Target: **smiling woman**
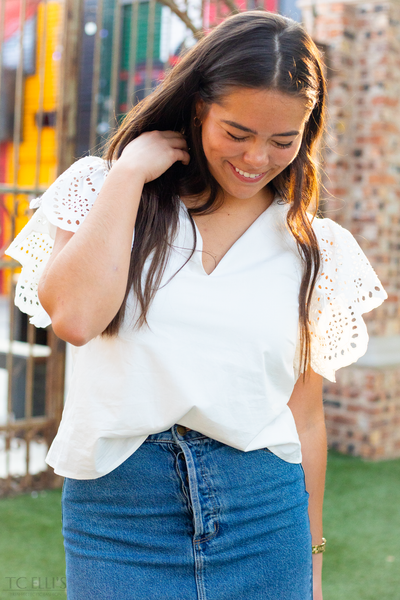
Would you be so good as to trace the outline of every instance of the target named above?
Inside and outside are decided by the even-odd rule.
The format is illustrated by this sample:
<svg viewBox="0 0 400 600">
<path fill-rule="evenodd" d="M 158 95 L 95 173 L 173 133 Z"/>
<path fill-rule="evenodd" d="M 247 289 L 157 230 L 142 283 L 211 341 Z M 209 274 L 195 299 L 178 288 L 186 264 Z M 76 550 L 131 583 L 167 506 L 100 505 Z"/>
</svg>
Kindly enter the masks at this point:
<svg viewBox="0 0 400 600">
<path fill-rule="evenodd" d="M 236 207 L 244 204 L 237 200 L 244 199 L 246 209 L 251 202 L 271 203 L 271 190 L 266 186 L 293 161 L 300 148 L 304 127 L 310 113 L 303 98 L 292 97 L 273 90 L 255 90 L 247 88 L 237 88 L 210 106 L 200 101 L 196 107 L 196 113 L 202 124 L 202 143 L 209 170 L 224 191 L 224 203 L 226 207 L 233 202 Z M 239 186 L 236 180 L 251 185 L 251 187 Z M 290 139 L 287 143 L 282 143 L 282 138 Z M 239 138 L 238 131 L 243 132 Z"/>
<path fill-rule="evenodd" d="M 326 451 L 322 398 L 322 375 L 334 381 L 335 370 L 354 361 L 365 352 L 368 338 L 361 314 L 379 305 L 387 295 L 352 235 L 329 219 L 317 219 L 307 212 L 312 200 L 317 204 L 317 179 L 312 155 L 323 128 L 325 86 L 318 49 L 299 24 L 279 16 L 256 11 L 230 17 L 190 50 L 149 97 L 132 110 L 111 141 L 105 159 L 89 157 L 76 161 L 45 193 L 34 216 L 7 252 L 24 264 L 15 299 L 39 327 L 51 324 L 59 336 L 75 345 L 73 375 L 61 425 L 46 460 L 65 479 L 62 502 L 69 599 L 202 600 L 322 600 L 322 508 Z"/>
<path fill-rule="evenodd" d="M 204 257 L 204 267 L 208 273 L 214 268 L 230 248 L 256 218 L 272 204 L 275 194 L 268 184 L 290 164 L 298 154 L 301 145 L 304 128 L 310 113 L 303 98 L 295 97 L 272 90 L 259 90 L 237 87 L 223 96 L 218 102 L 208 105 L 201 99 L 196 105 L 196 117 L 202 128 L 202 145 L 209 172 L 219 184 L 223 198 L 223 205 L 212 213 L 212 218 L 207 214 L 196 214 L 195 220 L 202 237 Z M 198 206 L 206 198 L 182 198 L 189 209 Z M 291 140 L 284 144 L 280 142 L 282 138 Z M 238 131 L 242 132 L 241 137 L 237 136 Z"/>
</svg>

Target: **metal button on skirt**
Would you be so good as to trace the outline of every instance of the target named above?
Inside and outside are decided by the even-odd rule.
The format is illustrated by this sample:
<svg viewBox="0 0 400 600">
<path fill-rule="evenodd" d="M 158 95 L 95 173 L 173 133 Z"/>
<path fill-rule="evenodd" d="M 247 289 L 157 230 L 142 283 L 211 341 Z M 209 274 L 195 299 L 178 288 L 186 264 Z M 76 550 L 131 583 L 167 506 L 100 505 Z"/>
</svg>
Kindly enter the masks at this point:
<svg viewBox="0 0 400 600">
<path fill-rule="evenodd" d="M 192 430 L 175 425 L 170 430 L 149 436 L 136 452 L 111 473 L 94 480 L 65 479 L 62 496 L 63 533 L 66 558 L 67 596 L 69 600 L 269 600 L 312 600 L 311 541 L 308 516 L 308 499 L 301 465 L 287 463 L 266 449 L 244 452 L 221 443 Z"/>
</svg>

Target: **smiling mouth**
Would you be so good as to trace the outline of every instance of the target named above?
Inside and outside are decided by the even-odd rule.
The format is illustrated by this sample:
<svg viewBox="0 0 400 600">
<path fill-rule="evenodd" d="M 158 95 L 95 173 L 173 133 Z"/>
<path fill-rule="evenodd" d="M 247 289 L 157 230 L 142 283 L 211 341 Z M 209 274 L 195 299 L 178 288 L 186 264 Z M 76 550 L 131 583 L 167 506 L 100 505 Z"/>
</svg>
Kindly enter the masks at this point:
<svg viewBox="0 0 400 600">
<path fill-rule="evenodd" d="M 247 178 L 254 179 L 262 176 L 266 173 L 256 174 L 250 174 L 239 169 L 235 167 L 236 172 L 237 172 L 241 175 Z"/>
<path fill-rule="evenodd" d="M 242 180 L 248 180 L 249 182 L 253 182 L 261 179 L 265 176 L 266 172 L 260 173 L 256 173 L 252 174 L 245 171 L 239 169 L 230 163 L 229 164 L 236 175 Z"/>
</svg>

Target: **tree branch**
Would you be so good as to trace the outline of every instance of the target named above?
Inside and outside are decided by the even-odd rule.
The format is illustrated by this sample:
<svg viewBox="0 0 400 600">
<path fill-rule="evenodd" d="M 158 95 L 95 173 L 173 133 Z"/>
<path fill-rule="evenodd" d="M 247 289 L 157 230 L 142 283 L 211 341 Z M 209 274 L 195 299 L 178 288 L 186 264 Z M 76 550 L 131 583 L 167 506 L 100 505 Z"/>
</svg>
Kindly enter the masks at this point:
<svg viewBox="0 0 400 600">
<path fill-rule="evenodd" d="M 195 27 L 191 20 L 186 12 L 182 12 L 178 7 L 174 0 L 159 0 L 162 4 L 170 8 L 171 11 L 178 16 L 187 27 L 191 30 L 194 35 L 195 39 L 200 39 L 204 34 L 202 30 Z M 223 0 L 226 2 L 231 2 L 231 0 Z"/>
<path fill-rule="evenodd" d="M 234 1 L 235 0 L 223 0 L 224 3 L 231 12 L 232 14 L 236 14 L 240 12 L 241 12 L 239 8 L 236 5 Z"/>
</svg>

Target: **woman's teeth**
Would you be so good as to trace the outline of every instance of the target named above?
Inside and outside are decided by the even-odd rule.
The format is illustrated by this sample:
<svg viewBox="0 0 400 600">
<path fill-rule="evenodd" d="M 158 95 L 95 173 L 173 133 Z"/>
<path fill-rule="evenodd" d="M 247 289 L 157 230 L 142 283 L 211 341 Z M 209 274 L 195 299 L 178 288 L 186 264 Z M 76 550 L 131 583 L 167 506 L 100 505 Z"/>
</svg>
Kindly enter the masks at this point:
<svg viewBox="0 0 400 600">
<path fill-rule="evenodd" d="M 252 178 L 252 179 L 260 177 L 264 173 L 258 174 L 250 174 L 239 169 L 235 167 L 236 172 L 237 172 L 241 175 L 248 178 Z"/>
</svg>

